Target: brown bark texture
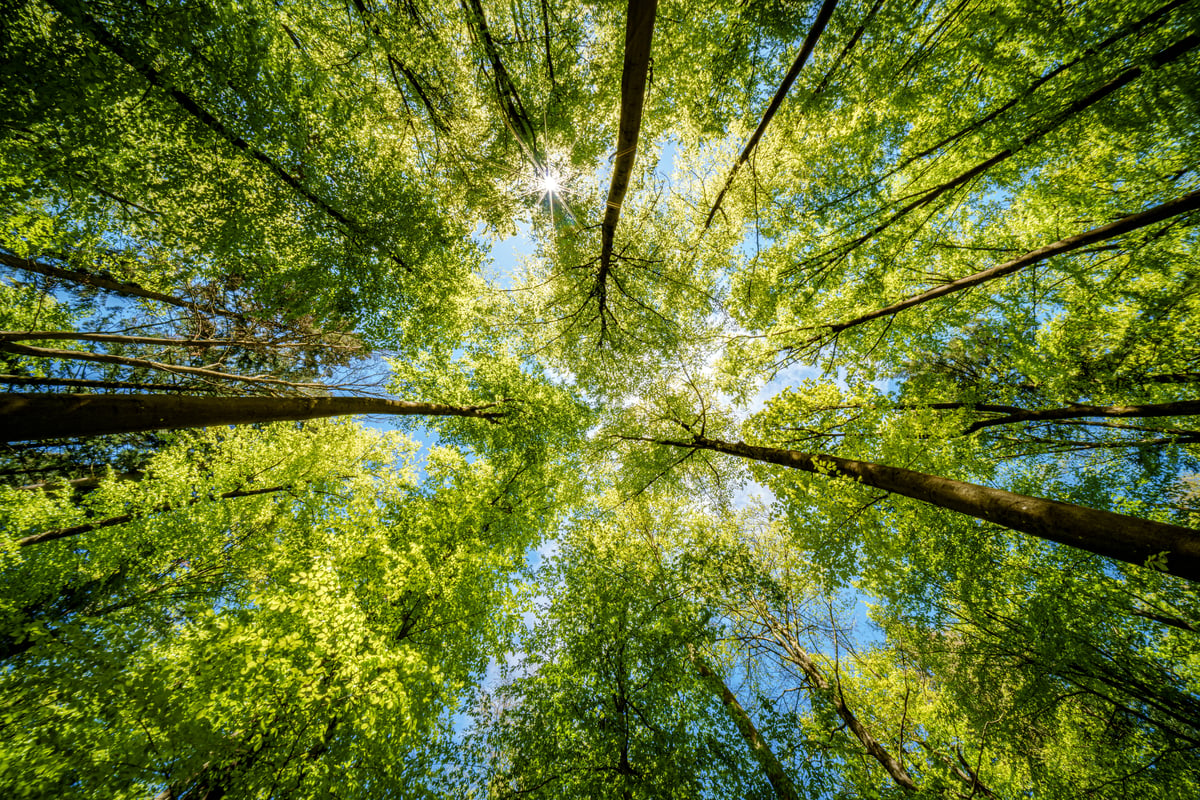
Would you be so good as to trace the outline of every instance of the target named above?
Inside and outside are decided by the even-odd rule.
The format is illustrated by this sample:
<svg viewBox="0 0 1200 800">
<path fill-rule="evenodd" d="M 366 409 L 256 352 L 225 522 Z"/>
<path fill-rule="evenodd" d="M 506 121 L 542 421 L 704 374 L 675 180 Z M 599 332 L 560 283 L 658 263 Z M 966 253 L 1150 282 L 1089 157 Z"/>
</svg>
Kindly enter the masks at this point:
<svg viewBox="0 0 1200 800">
<path fill-rule="evenodd" d="M 817 41 L 824 30 L 839 0 L 824 0 L 794 62 L 778 88 L 771 102 L 762 117 L 759 124 L 732 168 L 707 217 L 705 224 L 706 229 L 710 226 L 719 208 L 739 169 L 750 157 L 762 136 L 809 57 Z M 858 33 L 853 41 L 857 40 Z"/>
<path fill-rule="evenodd" d="M 1167 573 L 1200 583 L 1200 531 L 1178 526 L 1011 492 L 896 467 L 826 455 L 734 443 L 694 436 L 691 441 L 655 440 L 661 444 L 685 448 L 704 449 L 818 474 L 845 478 L 1049 540 L 1133 564 L 1145 566 L 1152 557 Z"/>
<path fill-rule="evenodd" d="M 720 700 L 767 777 L 778 800 L 798 800 L 799 796 L 791 780 L 786 773 L 783 767 L 755 726 L 746 711 L 721 678 L 698 654 L 692 653 L 690 657 L 701 676 Z"/>
<path fill-rule="evenodd" d="M 601 231 L 602 235 L 601 274 L 606 275 L 611 260 L 615 231 L 634 165 L 643 112 L 657 0 L 629 0 L 625 42 L 618 141 L 615 161 Z"/>
<path fill-rule="evenodd" d="M 410 415 L 471 417 L 493 421 L 505 415 L 498 402 L 476 406 L 456 406 L 365 397 L 208 397 L 161 395 L 63 395 L 11 394 L 0 396 L 0 441 L 11 442 L 212 426 L 303 420 L 349 415 Z"/>
</svg>

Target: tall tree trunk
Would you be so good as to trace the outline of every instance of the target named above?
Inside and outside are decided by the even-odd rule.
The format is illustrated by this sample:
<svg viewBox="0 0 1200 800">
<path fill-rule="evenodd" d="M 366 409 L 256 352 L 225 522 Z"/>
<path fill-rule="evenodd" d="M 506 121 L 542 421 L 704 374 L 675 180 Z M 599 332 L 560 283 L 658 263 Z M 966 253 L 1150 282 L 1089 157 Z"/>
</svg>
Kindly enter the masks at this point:
<svg viewBox="0 0 1200 800">
<path fill-rule="evenodd" d="M 602 226 L 601 276 L 606 277 L 610 264 L 616 227 L 633 169 L 642 119 L 657 4 L 657 0 L 629 0 L 628 6 L 621 91 L 621 106 L 616 155 Z"/>
<path fill-rule="evenodd" d="M 1128 215 L 1106 225 L 1100 226 L 1031 251 L 1007 262 L 937 286 L 929 290 L 879 309 L 839 323 L 827 325 L 829 333 L 810 338 L 805 344 L 815 343 L 830 334 L 835 335 L 843 331 L 876 319 L 893 316 L 909 308 L 1009 275 L 1058 255 L 1068 253 L 1086 246 L 1110 239 L 1200 208 L 1200 189 L 1141 212 Z"/>
<path fill-rule="evenodd" d="M 1144 565 L 1152 558 L 1167 573 L 1200 583 L 1200 530 L 1166 524 L 954 480 L 901 468 L 819 454 L 727 442 L 694 435 L 690 441 L 648 440 L 659 444 L 688 449 L 704 449 L 817 474 L 845 478 L 1046 539 L 1133 564 Z"/>
<path fill-rule="evenodd" d="M 135 283 L 125 282 L 83 270 L 59 267 L 39 261 L 19 257 L 0 250 L 0 264 L 31 273 L 43 275 L 76 284 L 89 286 L 108 291 L 127 297 L 136 297 L 160 302 L 206 315 L 217 314 L 243 320 L 243 315 L 208 308 L 185 299 L 145 289 Z"/>
<path fill-rule="evenodd" d="M 808 653 L 799 643 L 795 636 L 771 614 L 759 605 L 758 610 L 764 622 L 786 654 L 787 659 L 801 670 L 813 694 L 831 704 L 845 725 L 864 747 L 868 754 L 881 765 L 897 785 L 910 792 L 917 790 L 917 785 L 901 763 L 879 743 L 856 716 L 846 701 L 840 685 L 835 685 L 828 680 Z"/>
<path fill-rule="evenodd" d="M 748 714 L 717 672 L 713 670 L 699 654 L 690 651 L 689 655 L 699 674 L 721 702 L 768 779 L 778 800 L 798 800 L 799 796 L 792 782 L 779 761 L 754 725 Z"/>
<path fill-rule="evenodd" d="M 793 64 L 787 73 L 762 117 L 759 124 L 732 168 L 707 217 L 705 224 L 706 229 L 711 225 L 725 195 L 732 184 L 739 169 L 750 157 L 762 136 L 809 57 L 816 43 L 826 26 L 839 0 L 824 0 Z M 861 27 L 852 41 L 850 47 L 861 32 Z"/>
<path fill-rule="evenodd" d="M 149 395 L 51 395 L 13 394 L 0 396 L 0 441 L 26 441 L 211 426 L 302 420 L 348 415 L 411 415 L 471 417 L 493 421 L 505 415 L 497 402 L 474 406 L 456 406 L 365 397 L 212 397 Z"/>
<path fill-rule="evenodd" d="M 71 537 L 96 530 L 125 524 L 144 514 L 166 512 L 178 507 L 170 503 L 163 503 L 142 512 L 126 514 L 106 518 L 66 528 L 54 529 L 23 537 L 17 541 L 17 547 L 25 547 L 59 539 Z M 269 487 L 232 490 L 219 495 L 214 499 L 232 499 L 287 491 L 295 487 L 288 485 Z M 196 497 L 183 505 L 191 506 L 203 501 L 207 497 Z"/>
</svg>

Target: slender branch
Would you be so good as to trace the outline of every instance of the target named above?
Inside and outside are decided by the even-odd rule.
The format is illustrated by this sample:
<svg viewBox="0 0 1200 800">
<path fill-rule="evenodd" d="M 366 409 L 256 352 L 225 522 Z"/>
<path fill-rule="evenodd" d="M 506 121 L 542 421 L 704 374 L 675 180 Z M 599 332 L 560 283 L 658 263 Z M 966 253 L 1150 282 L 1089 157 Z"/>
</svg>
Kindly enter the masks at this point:
<svg viewBox="0 0 1200 800">
<path fill-rule="evenodd" d="M 245 321 L 242 315 L 206 307 L 185 299 L 145 289 L 135 283 L 119 281 L 112 278 L 78 269 L 61 268 L 41 261 L 22 258 L 4 251 L 0 249 L 0 263 L 10 267 L 35 274 L 39 274 L 76 284 L 80 284 L 110 291 L 123 296 L 153 300 L 202 314 L 217 314 Z"/>
<path fill-rule="evenodd" d="M 853 712 L 846 700 L 841 688 L 840 680 L 834 685 L 825 676 L 815 662 L 799 643 L 790 630 L 785 627 L 770 613 L 760 607 L 760 613 L 763 620 L 780 646 L 784 648 L 787 659 L 802 671 L 814 694 L 830 703 L 838 715 L 863 746 L 867 753 L 881 765 L 896 784 L 909 792 L 917 792 L 918 786 L 899 761 L 886 750 L 871 734 Z"/>
<path fill-rule="evenodd" d="M 842 322 L 826 326 L 828 333 L 808 339 L 804 344 L 810 344 L 848 329 L 876 319 L 893 316 L 912 307 L 1007 276 L 1053 257 L 1122 235 L 1200 208 L 1200 189 L 1141 212 L 1128 215 L 1113 222 L 1058 241 L 1029 252 L 1007 262 L 937 286 L 925 292 Z"/>
<path fill-rule="evenodd" d="M 153 86 L 163 91 L 174 100 L 176 104 L 198 122 L 251 159 L 259 163 L 309 203 L 329 216 L 353 235 L 372 238 L 363 225 L 316 194 L 267 154 L 255 147 L 239 136 L 189 94 L 176 87 L 142 55 L 119 40 L 98 20 L 87 12 L 78 0 L 46 0 L 48 5 L 107 50 L 119 58 Z M 397 255 L 389 254 L 403 269 L 410 269 Z"/>
<path fill-rule="evenodd" d="M 1024 90 L 982 117 L 974 120 L 963 128 L 901 161 L 883 174 L 839 197 L 834 202 L 841 203 L 870 186 L 877 185 L 916 161 L 930 156 L 947 145 L 951 144 L 976 131 L 1022 101 L 1033 95 L 1039 87 L 1091 56 L 1098 54 L 1118 41 L 1155 23 L 1177 8 L 1186 4 L 1190 0 L 1172 0 L 1172 1 L 1093 46 L 1084 49 L 1078 57 L 1057 66 L 1034 81 Z"/>
<path fill-rule="evenodd" d="M 264 386 L 276 386 L 294 389 L 329 389 L 325 384 L 286 381 L 282 379 L 257 376 L 248 376 L 216 371 L 208 368 L 169 364 L 145 359 L 81 351 L 53 349 L 18 344 L 0 340 L 0 350 L 31 357 L 86 361 L 138 368 L 152 369 L 170 373 L 190 375 L 220 381 L 232 381 Z"/>
<path fill-rule="evenodd" d="M 208 498 L 204 497 L 196 497 L 181 505 L 169 503 L 162 503 L 144 512 L 124 514 L 70 527 L 45 531 L 18 539 L 16 543 L 18 547 L 25 547 L 59 539 L 70 537 L 109 527 L 125 524 L 145 513 L 157 513 L 166 512 L 178 507 L 191 507 Z M 215 499 L 231 499 L 287 491 L 295 487 L 285 485 L 250 490 L 240 489 L 229 491 L 215 497 Z"/>
<path fill-rule="evenodd" d="M 1200 415 L 1200 401 L 1177 401 L 1165 403 L 1117 406 L 1101 406 L 1082 404 L 1074 404 L 1064 408 L 1037 410 L 1018 410 L 1006 416 L 991 419 L 979 420 L 973 423 L 964 431 L 964 435 L 989 427 L 1031 421 L 1052 421 L 1093 417 L 1140 418 L 1187 416 Z"/>
<path fill-rule="evenodd" d="M 133 390 L 147 392 L 196 391 L 195 386 L 118 381 L 112 381 L 28 376 L 7 374 L 0 374 L 0 384 L 7 384 L 41 386 L 61 386 L 75 388 L 114 390 Z"/>
<path fill-rule="evenodd" d="M 209 347 L 260 346 L 275 348 L 315 348 L 348 350 L 359 349 L 352 345 L 339 345 L 320 342 L 313 343 L 292 341 L 283 341 L 279 342 L 231 339 L 177 338 L 125 335 L 121 334 L 60 331 L 0 331 L 0 342 L 44 340 L 68 340 L 126 344 L 145 344 L 165 346 Z"/>
<path fill-rule="evenodd" d="M 1139 65 L 1126 70 L 1099 88 L 1069 104 L 1046 123 L 1027 134 L 1012 146 L 998 152 L 957 175 L 937 185 L 900 199 L 897 203 L 909 198 L 915 198 L 862 235 L 802 261 L 793 268 L 792 272 L 800 271 L 807 264 L 829 259 L 838 260 L 877 236 L 912 212 L 931 204 L 939 198 L 956 191 L 1014 155 L 1035 144 L 1074 117 L 1098 103 L 1143 75 L 1147 70 Z M 1150 69 L 1162 67 L 1200 45 L 1200 35 L 1192 34 L 1163 49 L 1148 60 Z"/>
</svg>

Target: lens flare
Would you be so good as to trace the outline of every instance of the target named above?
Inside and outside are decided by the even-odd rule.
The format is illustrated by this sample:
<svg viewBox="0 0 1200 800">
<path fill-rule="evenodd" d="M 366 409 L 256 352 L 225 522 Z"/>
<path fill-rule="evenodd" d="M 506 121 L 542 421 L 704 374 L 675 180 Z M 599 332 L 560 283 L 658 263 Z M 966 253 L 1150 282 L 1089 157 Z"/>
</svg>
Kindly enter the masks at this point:
<svg viewBox="0 0 1200 800">
<path fill-rule="evenodd" d="M 539 190 L 544 195 L 551 195 L 558 194 L 561 190 L 561 184 L 558 176 L 552 172 L 548 171 L 539 177 Z"/>
</svg>

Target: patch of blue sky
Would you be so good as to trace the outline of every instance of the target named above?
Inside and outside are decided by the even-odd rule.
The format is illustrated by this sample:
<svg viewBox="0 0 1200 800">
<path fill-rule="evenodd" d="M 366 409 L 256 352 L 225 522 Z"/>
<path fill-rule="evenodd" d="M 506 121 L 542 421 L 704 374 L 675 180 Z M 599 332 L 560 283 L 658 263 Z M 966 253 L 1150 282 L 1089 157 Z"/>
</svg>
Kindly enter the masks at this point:
<svg viewBox="0 0 1200 800">
<path fill-rule="evenodd" d="M 475 234 L 476 241 L 488 248 L 490 262 L 485 269 L 484 277 L 492 286 L 502 289 L 513 289 L 515 275 L 523 260 L 533 256 L 537 250 L 533 237 L 532 225 L 528 219 L 516 220 L 516 234 L 502 239 L 488 240 L 484 238 L 482 230 L 477 230 Z"/>
</svg>

